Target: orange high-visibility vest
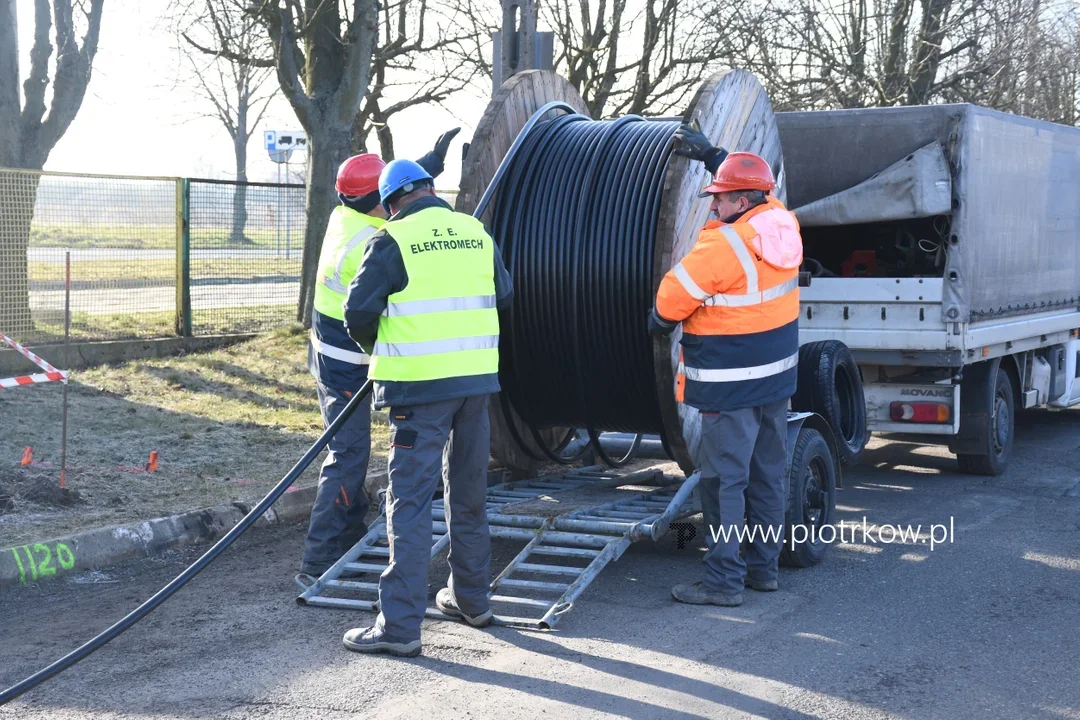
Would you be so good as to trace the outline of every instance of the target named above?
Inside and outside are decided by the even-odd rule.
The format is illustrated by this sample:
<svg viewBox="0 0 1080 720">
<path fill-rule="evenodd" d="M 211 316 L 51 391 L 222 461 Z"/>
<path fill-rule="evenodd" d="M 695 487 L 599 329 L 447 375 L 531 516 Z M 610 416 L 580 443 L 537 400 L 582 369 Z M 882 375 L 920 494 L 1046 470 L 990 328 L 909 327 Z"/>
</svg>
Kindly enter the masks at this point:
<svg viewBox="0 0 1080 720">
<path fill-rule="evenodd" d="M 682 321 L 681 351 L 676 390 L 677 400 L 702 410 L 715 411 L 754 407 L 780 401 L 795 393 L 798 352 L 798 326 L 799 306 L 798 269 L 802 261 L 802 243 L 796 218 L 779 200 L 769 196 L 766 203 L 753 208 L 731 225 L 717 221 L 707 223 L 693 249 L 664 276 L 657 295 L 656 311 L 667 320 Z"/>
</svg>

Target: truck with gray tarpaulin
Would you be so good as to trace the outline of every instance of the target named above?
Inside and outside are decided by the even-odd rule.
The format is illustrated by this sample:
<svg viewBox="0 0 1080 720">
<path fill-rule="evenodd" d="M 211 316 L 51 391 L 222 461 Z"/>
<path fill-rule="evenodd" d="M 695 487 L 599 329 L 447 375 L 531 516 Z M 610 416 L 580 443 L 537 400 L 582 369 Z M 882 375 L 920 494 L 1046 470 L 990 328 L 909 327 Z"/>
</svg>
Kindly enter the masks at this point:
<svg viewBox="0 0 1080 720">
<path fill-rule="evenodd" d="M 1080 398 L 1080 129 L 965 105 L 778 113 L 788 202 L 802 226 L 809 286 L 801 289 L 801 387 L 792 404 L 814 406 L 834 425 L 845 461 L 857 461 L 871 431 L 929 434 L 946 440 L 964 472 L 995 475 L 1004 471 L 1012 452 L 1016 412 L 1025 408 L 1074 406 Z"/>
</svg>

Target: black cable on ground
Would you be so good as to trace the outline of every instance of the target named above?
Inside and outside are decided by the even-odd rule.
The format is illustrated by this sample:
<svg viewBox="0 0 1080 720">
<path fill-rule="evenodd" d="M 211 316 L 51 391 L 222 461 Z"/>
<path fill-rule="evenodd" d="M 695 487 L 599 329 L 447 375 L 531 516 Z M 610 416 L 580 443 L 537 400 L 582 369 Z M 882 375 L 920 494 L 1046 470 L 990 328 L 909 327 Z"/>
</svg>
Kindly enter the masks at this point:
<svg viewBox="0 0 1080 720">
<path fill-rule="evenodd" d="M 502 330 L 500 343 L 502 399 L 517 411 L 547 459 L 555 459 L 538 432 L 551 427 L 585 427 L 599 458 L 613 467 L 629 461 L 641 438 L 623 459 L 609 458 L 597 440 L 602 430 L 665 436 L 656 389 L 652 341 L 646 330 L 646 318 L 653 303 L 654 249 L 665 173 L 678 121 L 658 121 L 629 116 L 610 121 L 593 121 L 583 115 L 569 114 L 537 124 L 522 142 L 507 167 L 492 208 L 491 225 L 515 284 L 515 301 Z M 514 427 L 510 433 L 527 454 L 539 460 Z"/>
<path fill-rule="evenodd" d="M 366 402 L 372 386 L 370 378 L 353 396 L 335 420 L 282 480 L 235 526 L 196 561 L 168 584 L 130 613 L 101 633 L 67 655 L 13 686 L 0 693 L 0 707 L 82 660 L 127 630 L 160 605 L 200 572 L 268 510 L 320 453 L 334 435 L 353 413 L 361 402 Z"/>
</svg>

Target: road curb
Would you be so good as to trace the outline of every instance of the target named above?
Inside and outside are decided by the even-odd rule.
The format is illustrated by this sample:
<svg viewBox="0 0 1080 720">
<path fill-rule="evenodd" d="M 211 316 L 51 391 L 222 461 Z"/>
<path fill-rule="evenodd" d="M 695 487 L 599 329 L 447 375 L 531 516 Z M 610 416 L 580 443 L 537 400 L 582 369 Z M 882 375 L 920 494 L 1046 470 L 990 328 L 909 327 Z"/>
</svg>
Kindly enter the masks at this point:
<svg viewBox="0 0 1080 720">
<path fill-rule="evenodd" d="M 252 504 L 235 502 L 229 504 L 196 510 L 137 523 L 94 529 L 63 537 L 0 550 L 0 588 L 21 583 L 47 580 L 81 571 L 98 569 L 129 559 L 156 555 L 172 549 L 200 542 L 215 541 L 228 532 L 250 511 Z M 254 525 L 259 526 L 300 522 L 308 518 L 317 492 L 317 485 L 285 493 Z M 369 476 L 368 485 L 375 488 L 385 484 L 385 472 Z"/>
<path fill-rule="evenodd" d="M 41 542 L 35 542 L 0 550 L 0 588 L 23 583 L 48 580 L 78 572 L 102 568 L 125 560 L 156 555 L 172 549 L 200 542 L 213 542 L 225 535 L 250 511 L 252 503 L 233 502 L 229 504 L 196 510 L 136 523 L 99 528 Z M 256 521 L 255 526 L 296 523 L 308 519 L 317 493 L 317 485 L 286 493 Z M 367 474 L 365 490 L 374 506 L 378 503 L 377 493 L 387 487 L 389 475 L 385 471 Z M 494 484 L 505 481 L 505 470 L 488 470 L 488 484 Z"/>
</svg>

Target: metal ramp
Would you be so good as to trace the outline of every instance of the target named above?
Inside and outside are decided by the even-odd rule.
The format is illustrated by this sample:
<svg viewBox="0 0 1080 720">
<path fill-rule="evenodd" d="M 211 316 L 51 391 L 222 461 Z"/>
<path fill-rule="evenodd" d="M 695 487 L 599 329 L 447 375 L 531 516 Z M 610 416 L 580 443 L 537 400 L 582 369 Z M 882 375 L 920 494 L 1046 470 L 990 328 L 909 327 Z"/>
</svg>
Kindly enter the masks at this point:
<svg viewBox="0 0 1080 720">
<path fill-rule="evenodd" d="M 559 491 L 633 484 L 637 475 L 656 475 L 656 471 L 619 475 L 591 467 L 562 476 L 508 483 L 488 488 L 487 509 L 491 537 L 526 541 L 525 547 L 491 582 L 490 597 L 497 624 L 551 629 L 607 564 L 618 559 L 633 541 L 646 538 L 659 539 L 674 520 L 695 511 L 689 497 L 699 478 L 696 473 L 680 485 L 637 494 L 602 505 L 547 518 L 501 512 L 510 506 Z M 317 580 L 298 574 L 297 581 L 303 591 L 296 601 L 300 604 L 376 611 L 378 578 L 388 565 L 389 552 L 384 515 L 380 515 L 365 537 Z M 433 531 L 431 557 L 438 555 L 449 543 L 443 499 L 433 501 Z M 448 618 L 431 606 L 426 613 L 428 617 Z M 347 593 L 349 597 L 326 596 L 327 589 Z M 531 614 L 509 614 L 530 610 Z"/>
</svg>

